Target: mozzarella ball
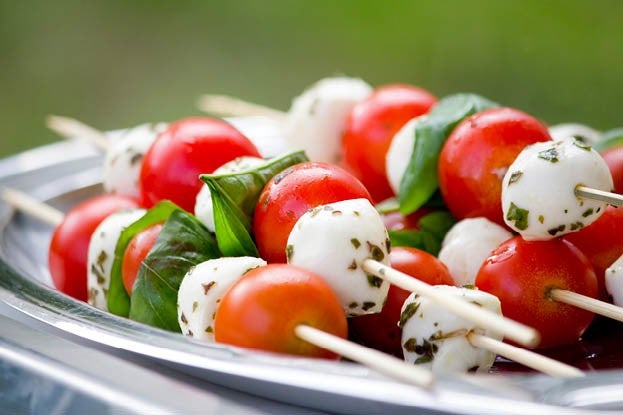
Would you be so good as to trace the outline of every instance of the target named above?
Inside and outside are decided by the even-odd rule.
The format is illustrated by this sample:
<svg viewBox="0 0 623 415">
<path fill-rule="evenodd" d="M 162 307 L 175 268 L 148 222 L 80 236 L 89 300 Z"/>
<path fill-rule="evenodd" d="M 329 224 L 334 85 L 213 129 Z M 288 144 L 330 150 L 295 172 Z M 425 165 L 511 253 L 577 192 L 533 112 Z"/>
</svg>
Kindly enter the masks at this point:
<svg viewBox="0 0 623 415">
<path fill-rule="evenodd" d="M 608 166 L 598 153 L 589 146 L 573 138 L 568 138 L 563 140 L 537 143 L 526 147 L 510 166 L 503 180 L 502 205 L 506 224 L 519 233 L 527 240 L 548 240 L 580 229 L 594 222 L 603 212 L 606 207 L 604 202 L 577 197 L 574 192 L 575 188 L 580 185 L 605 191 L 612 191 L 613 181 Z"/>
<path fill-rule="evenodd" d="M 242 277 L 248 271 L 266 265 L 266 261 L 253 257 L 223 257 L 203 262 L 191 268 L 185 275 L 179 287 L 177 305 L 178 321 L 183 334 L 205 341 L 214 341 L 214 318 L 219 304 L 222 298 L 232 285 Z"/>
<path fill-rule="evenodd" d="M 398 131 L 392 139 L 386 158 L 386 173 L 390 186 L 396 195 L 399 193 L 400 183 L 408 166 L 414 150 L 415 138 L 415 130 L 418 124 L 425 120 L 427 116 L 420 116 L 411 120 Z"/>
<path fill-rule="evenodd" d="M 167 128 L 167 124 L 163 123 L 156 124 L 145 124 L 126 130 L 120 134 L 116 134 L 117 138 L 110 141 L 110 145 L 105 155 L 103 171 L 103 182 L 104 188 L 107 192 L 136 197 L 140 196 L 139 185 L 139 179 L 143 156 L 152 144 L 157 136 Z"/>
<path fill-rule="evenodd" d="M 456 223 L 445 236 L 438 257 L 448 268 L 456 286 L 474 285 L 479 268 L 492 251 L 500 244 L 514 236 L 507 229 L 483 217 L 464 219 Z"/>
<path fill-rule="evenodd" d="M 226 121 L 230 123 L 251 141 L 257 149 L 261 156 L 266 159 L 280 156 L 288 152 L 292 152 L 292 146 L 284 139 L 281 124 L 272 119 L 262 116 L 249 116 L 247 117 L 237 117 L 227 118 Z"/>
<path fill-rule="evenodd" d="M 494 363 L 496 355 L 484 349 L 473 347 L 469 342 L 466 336 L 472 331 L 501 341 L 503 336 L 488 330 L 479 329 L 472 323 L 465 320 L 429 299 L 412 293 L 407 299 L 403 305 L 399 324 L 402 329 L 402 338 L 404 360 L 430 370 L 437 374 L 460 372 L 466 372 L 475 369 L 479 371 L 487 371 Z M 478 305 L 497 314 L 501 315 L 501 305 L 497 296 L 473 289 L 448 286 L 434 286 L 446 294 Z"/>
<path fill-rule="evenodd" d="M 353 316 L 380 312 L 386 299 L 390 283 L 365 272 L 362 268 L 363 261 L 370 258 L 389 265 L 389 253 L 390 245 L 388 235 L 380 215 L 367 199 L 353 199 L 320 206 L 310 210 L 297 221 L 289 236 L 286 249 L 288 263 L 301 267 L 322 276 L 337 294 L 347 314 Z"/>
<path fill-rule="evenodd" d="M 87 281 L 88 303 L 95 307 L 105 311 L 108 311 L 107 300 L 107 294 L 110 284 L 112 266 L 115 258 L 115 249 L 119 238 L 123 230 L 141 218 L 147 212 L 143 209 L 131 209 L 117 212 L 112 214 L 102 221 L 95 230 L 91 237 L 88 249 L 87 268 Z"/>
<path fill-rule="evenodd" d="M 304 149 L 310 160 L 323 162 L 336 163 L 341 159 L 341 143 L 347 117 L 354 105 L 364 99 L 372 92 L 372 87 L 359 78 L 336 77 L 322 79 L 306 90 L 299 97 L 294 98 L 283 127 L 283 136 L 294 149 Z"/>
<path fill-rule="evenodd" d="M 548 131 L 553 140 L 558 141 L 570 137 L 574 137 L 588 144 L 594 144 L 600 140 L 601 136 L 600 132 L 586 125 L 575 123 L 564 123 L 549 127 Z"/>
<path fill-rule="evenodd" d="M 211 232 L 215 232 L 214 216 L 212 200 L 209 187 L 204 183 L 197 195 L 194 210 L 195 215 Z M 236 173 L 255 168 L 266 163 L 265 160 L 257 157 L 247 156 L 242 156 L 228 162 L 216 169 L 212 174 L 225 174 Z"/>
<path fill-rule="evenodd" d="M 620 256 L 605 272 L 605 284 L 607 292 L 611 295 L 613 300 L 613 304 L 623 308 L 623 256 Z"/>
</svg>

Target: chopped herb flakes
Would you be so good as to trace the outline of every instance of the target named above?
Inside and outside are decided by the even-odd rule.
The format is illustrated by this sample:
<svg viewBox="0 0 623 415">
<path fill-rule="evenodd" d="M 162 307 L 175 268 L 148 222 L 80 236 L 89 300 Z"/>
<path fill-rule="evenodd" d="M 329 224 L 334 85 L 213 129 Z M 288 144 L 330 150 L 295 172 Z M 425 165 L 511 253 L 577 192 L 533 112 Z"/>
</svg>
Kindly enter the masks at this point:
<svg viewBox="0 0 623 415">
<path fill-rule="evenodd" d="M 350 241 L 354 248 L 357 249 L 361 246 L 361 242 L 356 238 L 351 238 Z"/>
<path fill-rule="evenodd" d="M 543 159 L 552 163 L 555 163 L 559 161 L 558 156 L 558 152 L 555 146 L 550 148 L 542 151 L 538 153 L 538 158 L 539 158 Z"/>
<path fill-rule="evenodd" d="M 549 235 L 555 236 L 557 233 L 565 231 L 566 225 L 562 224 L 564 225 L 559 225 L 558 227 L 552 228 L 547 231 Z"/>
<path fill-rule="evenodd" d="M 593 214 L 594 212 L 595 211 L 591 208 L 588 209 L 582 213 L 582 216 L 586 218 L 587 217 Z"/>
<path fill-rule="evenodd" d="M 182 323 L 187 325 L 188 323 L 188 321 L 184 313 L 182 311 L 180 318 L 180 319 Z"/>
<path fill-rule="evenodd" d="M 398 326 L 402 328 L 406 323 L 417 311 L 420 306 L 420 302 L 411 302 L 413 303 L 409 303 L 401 314 L 400 319 L 398 323 Z"/>
<path fill-rule="evenodd" d="M 573 231 L 579 230 L 579 229 L 583 228 L 584 224 L 583 223 L 578 221 L 579 222 L 577 222 L 570 224 L 570 230 Z"/>
<path fill-rule="evenodd" d="M 369 285 L 374 288 L 378 288 L 381 287 L 383 280 L 377 276 L 366 273 L 366 276 L 368 280 Z"/>
<path fill-rule="evenodd" d="M 198 306 L 198 302 L 196 301 L 194 301 L 192 305 L 192 312 L 195 312 L 197 310 Z"/>
<path fill-rule="evenodd" d="M 201 284 L 201 287 L 202 285 L 204 291 L 204 295 L 207 295 L 209 291 L 216 283 L 215 281 L 212 281 L 206 284 Z"/>
<path fill-rule="evenodd" d="M 350 270 L 356 270 L 357 268 L 357 264 L 354 258 L 352 262 L 350 265 L 349 265 L 347 269 Z"/>
<path fill-rule="evenodd" d="M 419 354 L 421 356 L 415 360 L 414 364 L 419 364 L 431 362 L 434 358 L 435 354 L 438 350 L 438 346 L 428 340 L 424 339 L 422 345 L 418 345 L 416 338 L 410 338 L 403 345 L 404 349 L 410 352 Z"/>
<path fill-rule="evenodd" d="M 286 253 L 287 261 L 290 262 L 294 253 L 294 246 L 290 244 L 286 246 Z"/>
<path fill-rule="evenodd" d="M 515 227 L 520 230 L 524 230 L 528 228 L 528 223 L 529 211 L 525 209 L 519 207 L 512 202 L 511 201 L 510 207 L 505 218 L 510 221 L 514 221 Z"/>
<path fill-rule="evenodd" d="M 517 171 L 512 173 L 509 179 L 509 185 L 518 182 L 521 177 L 523 174 L 523 172 L 521 171 Z"/>
<path fill-rule="evenodd" d="M 347 306 L 351 309 L 356 308 L 358 307 L 358 303 L 356 302 L 352 302 Z"/>
<path fill-rule="evenodd" d="M 579 148 L 587 151 L 591 151 L 592 147 L 589 145 L 577 139 L 575 139 L 573 143 L 575 146 Z"/>
<path fill-rule="evenodd" d="M 367 242 L 367 243 L 371 258 L 376 261 L 381 261 L 385 258 L 385 254 L 382 249 L 378 246 L 368 241 Z"/>
<path fill-rule="evenodd" d="M 538 221 L 542 224 L 544 223 L 544 217 L 543 215 L 539 215 L 538 217 Z"/>
<path fill-rule="evenodd" d="M 363 302 L 362 307 L 363 310 L 366 311 L 376 306 L 376 303 L 374 302 Z"/>
</svg>

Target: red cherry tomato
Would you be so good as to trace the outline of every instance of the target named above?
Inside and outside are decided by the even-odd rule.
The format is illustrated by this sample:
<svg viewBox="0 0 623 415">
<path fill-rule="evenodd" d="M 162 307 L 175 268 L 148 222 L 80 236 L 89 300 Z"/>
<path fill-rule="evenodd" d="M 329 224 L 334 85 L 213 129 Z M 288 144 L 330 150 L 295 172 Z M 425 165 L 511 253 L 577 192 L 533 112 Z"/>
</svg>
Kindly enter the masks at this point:
<svg viewBox="0 0 623 415">
<path fill-rule="evenodd" d="M 360 198 L 371 199 L 367 190 L 356 178 L 341 168 L 327 163 L 305 162 L 285 170 L 270 180 L 262 191 L 255 208 L 253 227 L 255 239 L 261 257 L 272 263 L 276 262 L 285 263 L 286 259 L 285 251 L 289 235 L 296 221 L 308 210 L 317 206 L 344 200 Z"/>
<path fill-rule="evenodd" d="M 520 111 L 509 108 L 495 108 L 483 111 L 465 119 L 457 126 L 448 138 L 441 152 L 438 167 L 439 186 L 443 197 L 451 213 L 458 219 L 482 216 L 505 227 L 501 204 L 502 181 L 507 169 L 524 147 L 535 142 L 551 140 L 547 128 L 534 118 Z"/>
<path fill-rule="evenodd" d="M 393 285 L 389 289 L 387 301 L 380 313 L 361 316 L 349 319 L 349 334 L 353 340 L 369 347 L 397 356 L 402 357 L 401 331 L 397 324 L 400 319 L 401 309 L 410 292 Z M 446 266 L 435 257 L 427 252 L 415 248 L 401 247 L 393 247 L 390 254 L 392 267 L 413 277 L 432 285 L 455 285 Z"/>
<path fill-rule="evenodd" d="M 605 300 L 608 296 L 605 287 L 605 270 L 616 260 L 623 254 L 623 208 L 616 208 L 609 206 L 601 216 L 593 223 L 577 232 L 567 234 L 563 238 L 569 241 L 582 251 L 593 265 L 597 278 L 599 286 L 599 297 Z"/>
<path fill-rule="evenodd" d="M 518 236 L 503 243 L 491 253 L 480 269 L 475 282 L 478 288 L 497 296 L 501 300 L 502 312 L 505 316 L 537 329 L 541 335 L 540 349 L 568 345 L 577 342 L 591 322 L 595 314 L 576 307 L 554 301 L 549 298 L 549 293 L 552 288 L 568 290 L 594 298 L 597 294 L 597 281 L 593 268 L 581 251 L 570 243 L 562 239 L 529 242 Z"/>
<path fill-rule="evenodd" d="M 89 199 L 72 208 L 65 216 L 61 224 L 54 230 L 50 245 L 48 260 L 50 273 L 55 287 L 62 292 L 81 301 L 87 301 L 87 266 L 88 248 L 92 234 L 100 223 L 111 214 L 119 210 L 135 208 L 139 206 L 136 200 L 125 196 L 106 194 Z"/>
<path fill-rule="evenodd" d="M 393 195 L 390 185 L 386 176 L 385 159 L 393 136 L 410 120 L 428 112 L 437 100 L 432 94 L 418 87 L 407 85 L 388 85 L 377 89 L 368 97 L 354 106 L 347 119 L 343 139 L 344 163 L 345 167 L 364 183 L 375 201 L 379 202 Z"/>
<path fill-rule="evenodd" d="M 181 120 L 171 124 L 167 130 L 158 136 L 143 158 L 139 184 L 143 205 L 150 207 L 162 200 L 169 199 L 189 212 L 193 212 L 197 193 L 201 190 L 202 183 L 198 178 L 200 174 L 208 174 L 227 162 L 241 156 L 250 156 L 261 157 L 254 145 L 241 133 L 231 125 L 221 120 L 204 117 L 195 117 Z"/>
<path fill-rule="evenodd" d="M 428 214 L 437 210 L 438 209 L 427 207 L 422 207 L 411 214 L 406 216 L 399 211 L 384 213 L 381 216 L 387 230 L 399 231 L 402 230 L 419 230 L 419 220 Z"/>
<path fill-rule="evenodd" d="M 606 149 L 601 152 L 601 155 L 606 162 L 611 172 L 613 178 L 614 186 L 614 190 L 616 193 L 623 194 L 623 144 L 618 146 L 612 147 Z"/>
<path fill-rule="evenodd" d="M 343 338 L 347 336 L 347 325 L 345 313 L 338 298 L 323 278 L 303 269 L 291 265 L 281 264 L 270 264 L 250 271 L 234 284 L 222 299 L 216 312 L 214 329 L 216 341 L 242 347 L 287 354 L 334 359 L 338 357 L 334 353 L 317 347 L 298 338 L 294 330 L 298 325 L 305 324 Z"/>
<path fill-rule="evenodd" d="M 125 250 L 122 262 L 122 281 L 125 289 L 129 296 L 132 294 L 132 289 L 140 267 L 143 261 L 146 257 L 153 246 L 163 226 L 162 224 L 155 224 L 136 234 L 129 243 Z"/>
</svg>

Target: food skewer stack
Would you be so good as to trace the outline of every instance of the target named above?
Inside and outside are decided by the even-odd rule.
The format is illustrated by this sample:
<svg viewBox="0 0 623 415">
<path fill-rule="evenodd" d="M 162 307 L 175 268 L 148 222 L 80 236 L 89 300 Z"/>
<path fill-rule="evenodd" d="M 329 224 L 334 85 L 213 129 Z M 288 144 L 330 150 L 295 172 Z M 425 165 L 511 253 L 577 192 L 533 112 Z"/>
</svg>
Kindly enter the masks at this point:
<svg viewBox="0 0 623 415">
<path fill-rule="evenodd" d="M 226 318 L 227 310 L 236 308 L 228 293 L 237 291 L 242 299 L 245 291 L 235 287 L 249 275 L 261 274 L 274 267 L 259 258 L 259 254 L 270 263 L 286 261 L 319 276 L 331 286 L 341 300 L 344 314 L 355 315 L 381 311 L 389 284 L 385 279 L 416 293 L 404 304 L 400 323 L 404 334 L 405 356 L 411 355 L 412 361 L 424 367 L 426 363 L 432 363 L 433 370 L 442 373 L 453 364 L 435 366 L 435 360 L 443 361 L 442 355 L 469 355 L 468 349 L 481 350 L 490 362 L 481 364 L 484 371 L 490 366 L 496 353 L 546 373 L 563 376 L 576 376 L 582 373 L 566 365 L 542 357 L 533 352 L 499 342 L 502 336 L 533 348 L 538 343 L 532 331 L 523 324 L 500 317 L 500 309 L 506 314 L 509 294 L 502 292 L 499 296 L 501 300 L 489 300 L 493 295 L 485 293 L 487 264 L 496 262 L 496 251 L 482 261 L 474 260 L 485 264 L 480 271 L 470 270 L 470 278 L 480 290 L 457 288 L 450 290 L 435 288 L 398 272 L 389 267 L 389 244 L 383 222 L 371 203 L 379 202 L 398 191 L 397 197 L 402 212 L 408 214 L 416 211 L 432 196 L 437 187 L 436 168 L 439 164 L 439 187 L 449 209 L 459 219 L 475 216 L 484 216 L 501 226 L 512 225 L 503 219 L 517 223 L 517 207 L 511 214 L 508 208 L 502 216 L 501 207 L 504 200 L 502 196 L 502 179 L 507 172 L 504 190 L 511 189 L 520 182 L 516 177 L 528 177 L 527 173 L 513 168 L 511 162 L 527 144 L 542 142 L 544 146 L 560 147 L 567 144 L 552 143 L 547 130 L 527 115 L 511 109 L 495 108 L 496 104 L 478 97 L 461 95 L 444 99 L 437 103 L 435 98 L 419 89 L 402 86 L 383 87 L 373 90 L 362 81 L 346 78 L 319 83 L 296 99 L 289 113 L 264 113 L 269 116 L 277 117 L 289 128 L 313 125 L 318 116 L 325 121 L 313 130 L 319 137 L 316 143 L 309 143 L 313 140 L 306 135 L 305 149 L 316 155 L 311 159 L 334 162 L 343 157 L 346 168 L 355 174 L 367 187 L 360 188 L 350 179 L 343 178 L 347 173 L 327 163 L 308 163 L 291 155 L 262 164 L 262 158 L 257 158 L 253 165 L 237 162 L 232 162 L 243 166 L 219 171 L 208 175 L 228 160 L 218 160 L 207 166 L 195 166 L 189 176 L 195 180 L 200 173 L 206 185 L 181 185 L 170 177 L 180 173 L 166 173 L 168 166 L 176 163 L 171 157 L 152 165 L 152 170 L 163 169 L 168 186 L 160 186 L 156 192 L 141 188 L 149 175 L 145 171 L 145 163 L 140 167 L 135 194 L 141 198 L 133 207 L 146 207 L 157 211 L 159 200 L 168 199 L 178 204 L 187 212 L 170 214 L 176 218 L 197 210 L 197 195 L 209 188 L 213 204 L 206 215 L 213 222 L 208 232 L 216 232 L 215 252 L 240 252 L 258 260 L 257 267 L 244 267 L 245 269 L 256 268 L 242 276 L 239 270 L 229 280 L 228 289 L 220 288 L 219 296 L 210 291 L 217 281 L 207 280 L 215 271 L 200 272 L 200 263 L 195 263 L 184 277 L 177 276 L 175 280 L 180 288 L 177 309 L 176 327 L 188 335 L 198 336 L 198 330 L 189 326 L 198 324 L 204 333 L 231 344 L 238 344 L 228 337 L 227 331 L 242 332 L 242 328 L 227 328 L 230 324 L 220 323 L 224 321 L 233 322 L 236 318 Z M 474 130 L 479 134 L 487 141 L 496 136 L 496 127 L 503 124 L 506 131 L 510 131 L 511 141 L 528 131 L 536 132 L 536 136 L 528 134 L 528 141 L 506 145 L 503 150 L 494 146 L 493 155 L 503 162 L 496 167 L 494 178 L 484 178 L 485 182 L 477 185 L 491 193 L 487 197 L 498 201 L 492 205 L 500 206 L 499 211 L 483 209 L 484 215 L 476 214 L 479 204 L 490 205 L 486 200 L 473 203 L 466 197 L 458 204 L 454 202 L 451 193 L 458 193 L 451 188 L 463 180 L 457 172 L 459 163 L 450 156 L 452 147 L 459 148 L 453 137 L 465 130 L 464 125 L 469 125 Z M 222 129 L 217 132 L 227 135 L 229 141 L 242 142 L 235 133 L 218 122 L 199 117 L 161 126 L 159 133 L 152 131 L 152 143 L 142 150 L 141 157 L 150 161 L 152 149 L 159 142 L 174 142 L 181 140 L 201 141 L 212 133 L 216 126 Z M 621 309 L 612 305 L 583 297 L 581 301 L 573 301 L 579 295 L 563 287 L 558 288 L 550 286 L 547 292 L 547 299 L 576 303 L 575 305 L 620 319 L 623 314 Z M 111 302 L 110 298 L 105 298 L 108 283 L 112 292 L 117 279 L 114 275 L 115 267 L 119 267 L 119 246 L 115 240 L 108 248 L 98 248 L 94 251 L 107 252 L 116 259 L 105 267 L 113 270 L 113 277 L 102 276 L 96 273 L 90 279 L 91 285 L 100 283 L 102 289 L 97 296 L 91 296 L 90 302 L 104 310 Z M 292 326 L 286 331 L 284 343 L 288 343 L 288 339 L 303 337 L 309 342 L 331 349 L 330 342 L 336 342 L 348 350 L 336 352 L 342 354 L 351 353 L 350 357 L 366 352 L 358 348 L 354 348 L 338 339 L 322 340 L 327 334 L 317 333 L 314 328 L 303 326 Z M 416 137 L 411 142 L 412 153 L 407 155 L 407 161 L 390 161 L 389 146 L 399 137 Z M 128 284 L 123 292 L 129 302 L 132 295 L 131 317 L 135 307 L 133 290 L 139 292 L 138 298 L 150 289 L 142 267 L 136 282 Z M 592 198 L 595 193 L 591 186 L 602 187 L 596 192 L 603 194 L 613 186 L 594 185 L 586 181 L 572 188 L 573 198 Z M 148 216 L 144 210 L 137 211 L 136 216 L 125 222 L 118 222 L 116 234 L 122 239 L 125 229 L 133 227 L 136 217 Z M 445 317 L 423 323 L 427 318 L 418 317 L 417 310 L 423 315 L 453 315 L 458 311 L 460 323 L 447 323 Z M 296 176 L 307 177 L 307 181 L 320 184 L 311 185 L 308 190 L 300 190 L 308 185 L 298 183 L 278 189 L 280 183 L 287 183 Z M 274 213 L 280 209 L 272 207 L 276 203 L 286 203 L 299 197 L 299 206 L 284 213 Z M 393 181 L 400 177 L 398 185 L 390 183 L 386 174 L 395 163 L 402 166 L 398 174 L 393 173 Z M 243 154 L 235 154 L 230 160 L 238 156 L 260 157 L 258 152 L 245 145 Z M 191 324 L 191 314 L 198 310 L 211 317 Z M 432 144 L 436 147 L 429 151 L 432 156 L 423 160 L 417 150 Z M 410 186 L 421 181 L 434 168 L 435 180 L 423 183 L 423 186 Z M 333 235 L 332 240 L 347 240 L 346 246 L 339 247 L 329 240 L 318 243 L 329 235 Z M 362 273 L 364 283 L 352 290 L 356 285 L 351 277 L 358 272 Z M 387 127 L 381 137 L 368 133 L 375 130 L 374 125 L 383 125 Z M 606 192 L 609 203 L 621 203 L 621 196 Z M 584 217 L 573 222 L 576 229 L 589 225 Z M 163 248 L 159 235 L 155 243 L 152 239 L 153 252 Z M 414 188 L 420 189 L 425 188 L 425 192 L 403 195 L 403 189 L 412 192 Z M 338 277 L 327 275 L 340 268 L 346 276 Z M 590 148 L 583 148 L 575 142 L 570 142 L 575 148 L 592 154 Z M 464 370 L 481 365 L 477 358 L 472 358 L 472 366 L 461 368 Z M 225 195 L 224 190 L 234 189 L 241 194 Z M 364 233 L 374 224 L 382 224 L 369 234 Z M 442 173 L 445 166 L 453 166 L 453 173 Z M 390 369 L 380 369 L 393 376 L 401 376 Z M 463 212 L 464 206 L 456 207 L 465 203 L 473 211 Z M 268 170 L 278 165 L 281 169 L 268 174 Z M 493 311 L 485 311 L 485 304 L 492 304 Z M 90 261 L 90 268 L 97 268 L 97 261 Z M 276 229 L 275 224 L 286 224 L 284 229 Z M 552 154 L 549 147 L 538 152 Z M 233 182 L 243 183 L 243 188 L 236 188 Z M 419 334 L 408 333 L 411 330 L 425 330 Z M 201 283 L 191 283 L 202 274 Z M 292 311 L 281 308 L 279 313 L 286 314 Z M 206 297 L 216 295 L 209 303 L 202 296 Z M 388 99 L 392 92 L 401 97 Z M 320 195 L 320 189 L 328 192 L 329 196 Z M 576 340 L 586 327 L 582 327 L 576 335 Z M 336 93 L 328 85 L 339 86 Z M 142 317 L 140 312 L 134 312 L 140 322 Z M 405 123 L 415 117 L 415 121 L 404 127 Z M 372 292 L 376 293 L 374 298 L 365 297 Z M 221 141 L 221 149 L 230 144 Z M 459 338 L 465 343 L 461 346 L 457 346 Z M 550 164 L 556 164 L 562 160 L 552 161 L 550 156 Z M 420 381 L 420 384 L 429 384 L 431 378 L 427 381 Z M 508 152 L 504 157 L 499 157 L 500 152 Z M 431 332 L 431 327 L 444 327 Z M 340 144 L 343 129 L 345 140 Z M 540 214 L 537 218 L 542 226 L 546 220 L 540 221 Z M 456 173 L 458 178 L 447 180 Z M 591 296 L 597 295 L 595 286 Z M 460 245 L 447 243 L 446 247 Z M 481 308 L 469 303 L 470 299 Z M 252 181 L 259 177 L 263 178 L 258 182 Z M 443 334 L 449 331 L 453 335 L 447 336 Z M 441 350 L 454 350 L 451 354 Z M 487 297 L 475 299 L 474 295 Z M 369 359 L 365 364 L 374 365 Z M 513 117 L 523 119 L 519 123 Z M 470 194 L 459 190 L 458 194 Z M 167 225 L 169 219 L 161 219 Z M 551 346 L 547 342 L 539 346 Z M 220 263 L 212 268 L 221 268 Z M 261 235 L 272 235 L 268 239 Z M 348 255 L 354 255 L 349 262 Z M 360 231 L 364 234 L 353 236 Z M 406 91 L 407 98 L 401 96 Z M 203 150 L 205 155 L 211 151 Z M 523 220 L 519 214 L 520 225 Z M 194 159 L 186 162 L 193 164 Z M 492 251 L 483 248 L 483 252 Z M 273 258 L 271 252 L 277 252 Z M 185 286 L 191 287 L 187 292 Z M 201 222 L 209 222 L 208 218 Z M 365 248 L 366 254 L 361 256 Z M 526 171 L 532 170 L 525 166 Z"/>
</svg>

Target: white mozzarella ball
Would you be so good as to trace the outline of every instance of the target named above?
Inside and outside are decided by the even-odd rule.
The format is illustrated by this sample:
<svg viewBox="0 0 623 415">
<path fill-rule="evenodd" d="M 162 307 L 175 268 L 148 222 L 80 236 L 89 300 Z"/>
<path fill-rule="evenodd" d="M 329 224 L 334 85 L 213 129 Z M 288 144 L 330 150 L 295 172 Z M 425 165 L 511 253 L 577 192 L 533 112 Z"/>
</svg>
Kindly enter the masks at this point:
<svg viewBox="0 0 623 415">
<path fill-rule="evenodd" d="M 506 224 L 519 233 L 527 240 L 548 240 L 580 229 L 594 222 L 603 212 L 606 207 L 606 203 L 585 198 L 575 197 L 574 189 L 580 185 L 605 191 L 612 191 L 613 181 L 608 166 L 598 153 L 589 146 L 573 138 L 568 138 L 563 140 L 537 143 L 526 147 L 510 166 L 503 180 L 502 197 L 502 207 Z"/>
<path fill-rule="evenodd" d="M 575 123 L 564 123 L 549 127 L 548 131 L 553 140 L 557 141 L 571 137 L 575 137 L 588 144 L 594 144 L 600 140 L 601 136 L 600 132 L 586 125 Z"/>
<path fill-rule="evenodd" d="M 438 257 L 448 268 L 456 286 L 474 285 L 479 268 L 484 261 L 497 246 L 513 236 L 507 229 L 483 217 L 464 219 L 456 223 L 445 236 Z"/>
<path fill-rule="evenodd" d="M 406 361 L 431 370 L 437 374 L 461 372 L 466 372 L 475 369 L 479 371 L 487 371 L 495 361 L 495 354 L 484 349 L 473 347 L 469 342 L 466 336 L 472 331 L 498 340 L 502 340 L 502 335 L 478 328 L 472 323 L 465 320 L 429 299 L 412 293 L 407 299 L 403 305 L 399 324 L 402 329 L 402 336 L 403 354 Z M 478 305 L 501 316 L 501 305 L 499 299 L 494 295 L 474 289 L 461 288 L 450 286 L 434 286 L 446 294 Z"/>
<path fill-rule="evenodd" d="M 324 278 L 337 294 L 347 314 L 353 316 L 380 312 L 386 299 L 390 283 L 365 272 L 362 268 L 363 261 L 370 258 L 389 265 L 389 238 L 383 222 L 375 208 L 365 199 L 353 199 L 320 206 L 310 210 L 297 221 L 289 236 L 286 251 L 288 263 L 304 268 L 315 273 Z"/>
<path fill-rule="evenodd" d="M 100 223 L 93 233 L 91 237 L 88 249 L 87 268 L 87 281 L 88 303 L 97 308 L 107 311 L 107 294 L 110 284 L 112 265 L 114 261 L 115 251 L 116 246 L 121 233 L 130 225 L 142 217 L 147 212 L 143 209 L 130 209 L 117 212 L 110 215 Z"/>
<path fill-rule="evenodd" d="M 620 256 L 605 272 L 605 284 L 607 292 L 612 296 L 614 304 L 620 307 L 623 307 L 623 256 Z"/>
<path fill-rule="evenodd" d="M 157 136 L 167 128 L 167 124 L 163 123 L 156 124 L 145 124 L 126 130 L 115 139 L 110 141 L 110 145 L 105 155 L 103 171 L 103 182 L 104 188 L 107 192 L 136 197 L 140 196 L 139 187 L 139 179 L 143 156 L 152 144 Z"/>
<path fill-rule="evenodd" d="M 212 199 L 209 187 L 204 183 L 197 195 L 194 210 L 195 216 L 212 232 L 214 232 L 215 228 Z M 236 173 L 255 168 L 266 163 L 266 160 L 257 157 L 247 156 L 242 156 L 228 162 L 216 169 L 212 174 L 225 174 Z"/>
<path fill-rule="evenodd" d="M 425 120 L 427 116 L 420 116 L 411 120 L 398 131 L 392 139 L 386 158 L 386 173 L 390 186 L 395 194 L 399 194 L 400 184 L 413 153 L 415 141 L 415 130 L 418 124 Z"/>
<path fill-rule="evenodd" d="M 253 257 L 223 257 L 203 262 L 190 269 L 184 277 L 179 287 L 177 305 L 178 321 L 183 334 L 205 341 L 214 341 L 214 319 L 219 303 L 231 286 L 250 270 L 266 265 L 266 261 Z"/>
<path fill-rule="evenodd" d="M 320 80 L 297 97 L 293 99 L 292 105 L 287 115 L 283 128 L 283 136 L 294 149 L 304 149 L 308 157 L 313 161 L 336 163 L 341 159 L 341 143 L 347 117 L 353 106 L 365 98 L 372 92 L 372 88 L 361 79 L 344 77 L 335 77 Z"/>
</svg>

